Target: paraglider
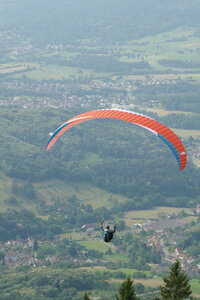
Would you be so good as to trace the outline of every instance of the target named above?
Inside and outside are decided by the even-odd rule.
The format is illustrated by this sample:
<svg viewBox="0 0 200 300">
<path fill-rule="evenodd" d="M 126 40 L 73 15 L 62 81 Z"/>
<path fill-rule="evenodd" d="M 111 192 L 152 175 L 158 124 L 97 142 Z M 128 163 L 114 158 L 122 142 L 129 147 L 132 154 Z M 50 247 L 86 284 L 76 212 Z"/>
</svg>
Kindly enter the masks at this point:
<svg viewBox="0 0 200 300">
<path fill-rule="evenodd" d="M 104 222 L 105 221 L 101 222 L 101 228 L 103 232 L 103 234 L 104 242 L 108 242 L 107 243 L 111 241 L 114 237 L 114 233 L 116 232 L 116 223 L 113 227 L 113 229 L 110 228 L 110 225 L 104 226 Z"/>
<path fill-rule="evenodd" d="M 176 134 L 170 129 L 166 126 L 159 122 L 145 115 L 135 112 L 118 109 L 102 109 L 100 110 L 95 110 L 82 113 L 70 119 L 55 130 L 55 132 L 51 134 L 46 146 L 46 150 L 49 150 L 54 144 L 59 137 L 65 132 L 76 125 L 83 122 L 94 119 L 111 118 L 125 121 L 133 124 L 143 128 L 151 132 L 157 136 L 166 143 L 173 153 L 178 162 L 180 171 L 185 168 L 187 159 L 186 151 L 183 144 Z"/>
</svg>

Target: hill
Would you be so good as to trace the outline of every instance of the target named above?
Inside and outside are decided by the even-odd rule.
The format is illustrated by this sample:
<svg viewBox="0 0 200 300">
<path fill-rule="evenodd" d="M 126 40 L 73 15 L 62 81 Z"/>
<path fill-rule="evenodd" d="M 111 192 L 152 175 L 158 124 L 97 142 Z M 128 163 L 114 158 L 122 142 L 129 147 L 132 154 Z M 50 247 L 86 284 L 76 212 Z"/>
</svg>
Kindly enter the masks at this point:
<svg viewBox="0 0 200 300">
<path fill-rule="evenodd" d="M 82 39 L 99 39 L 103 42 L 110 43 L 130 40 L 166 31 L 184 25 L 199 26 L 200 5 L 198 0 L 189 1 L 187 0 L 176 0 L 169 4 L 169 1 L 149 0 L 144 0 L 140 1 L 132 0 L 124 0 L 126 1 L 117 0 L 113 1 L 109 0 L 98 1 L 96 0 L 92 1 L 88 0 L 83 1 L 79 0 L 75 2 L 72 0 L 63 1 L 45 0 L 41 1 L 37 0 L 33 2 L 30 0 L 21 0 L 15 4 L 12 0 L 1 1 L 0 12 L 1 15 L 0 26 L 4 31 L 12 31 L 25 37 L 37 44 L 64 44 Z"/>
<path fill-rule="evenodd" d="M 36 201 L 37 205 L 42 201 L 47 204 L 57 201 L 57 205 L 64 205 L 64 200 L 76 195 L 80 200 L 92 198 L 92 194 L 105 194 L 108 200 L 112 194 L 124 195 L 116 197 L 111 206 L 118 207 L 118 211 L 126 211 L 132 209 L 138 209 L 149 208 L 155 205 L 190 206 L 196 203 L 200 188 L 198 184 L 199 170 L 190 163 L 184 172 L 180 172 L 173 156 L 164 143 L 158 139 L 142 130 L 119 121 L 109 120 L 93 121 L 92 127 L 90 122 L 78 126 L 70 131 L 59 140 L 51 151 L 45 152 L 44 148 L 48 133 L 71 115 L 81 110 L 72 109 L 67 111 L 40 110 L 31 110 L 7 107 L 1 110 L 2 145 L 0 153 L 3 158 L 0 165 L 1 169 L 2 185 L 2 200 L 13 205 L 12 197 L 16 198 L 18 205 L 23 206 Z M 125 203 L 119 199 L 126 199 Z M 98 206 L 93 202 L 94 207 Z M 92 191 L 89 191 L 91 185 Z"/>
</svg>

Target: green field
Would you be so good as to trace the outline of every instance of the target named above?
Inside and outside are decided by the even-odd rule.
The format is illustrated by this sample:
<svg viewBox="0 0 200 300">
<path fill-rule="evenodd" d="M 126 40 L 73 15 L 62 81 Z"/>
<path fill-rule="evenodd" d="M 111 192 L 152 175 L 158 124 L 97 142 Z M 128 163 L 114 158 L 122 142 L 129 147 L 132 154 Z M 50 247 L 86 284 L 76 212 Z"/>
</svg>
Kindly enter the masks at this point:
<svg viewBox="0 0 200 300">
<path fill-rule="evenodd" d="M 98 251 L 104 253 L 110 249 L 112 245 L 111 244 L 107 244 L 102 240 L 95 240 L 97 241 L 92 240 L 90 241 L 80 241 L 80 244 L 84 246 L 88 249 Z"/>
<path fill-rule="evenodd" d="M 59 80 L 72 79 L 80 77 L 91 77 L 108 76 L 108 74 L 102 73 L 94 73 L 92 70 L 88 69 L 82 69 L 77 67 L 63 66 L 52 64 L 50 64 L 32 63 L 27 62 L 23 64 L 18 63 L 10 64 L 1 64 L 0 69 L 0 75 L 8 75 L 14 78 L 19 78 L 23 75 L 25 75 L 29 78 L 35 80 Z M 33 68 L 30 71 L 29 68 Z"/>
<path fill-rule="evenodd" d="M 145 110 L 158 114 L 160 116 L 165 116 L 171 114 L 180 114 L 199 115 L 199 114 L 191 112 L 179 111 L 177 111 L 173 110 L 175 111 L 166 110 L 162 108 L 158 108 L 154 107 L 155 108 L 145 107 Z"/>
<path fill-rule="evenodd" d="M 32 79 L 37 80 L 52 80 L 50 79 L 58 80 L 67 79 L 80 76 L 78 67 L 76 68 L 65 66 L 50 65 L 44 64 L 45 65 L 39 64 L 34 64 L 33 66 L 35 69 L 31 71 L 26 72 L 26 76 Z M 89 76 L 91 75 L 91 71 L 89 70 L 84 70 L 84 72 L 80 75 L 85 76 Z M 20 75 L 15 75 L 15 77 L 21 77 L 21 73 Z"/>
<path fill-rule="evenodd" d="M 178 129 L 172 129 L 177 135 L 183 137 L 183 138 L 187 138 L 191 136 L 191 137 L 196 138 L 194 139 L 200 138 L 200 130 L 194 130 Z"/>
<path fill-rule="evenodd" d="M 190 213 L 192 211 L 189 209 L 185 208 L 167 207 L 155 207 L 154 209 L 146 210 L 140 210 L 130 211 L 125 214 L 124 219 L 126 223 L 127 226 L 132 226 L 137 223 L 142 223 L 149 219 L 154 219 L 158 218 L 158 214 L 163 212 L 166 213 L 172 214 L 175 213 L 177 214 L 183 211 L 183 209 L 186 213 Z"/>
<path fill-rule="evenodd" d="M 113 206 L 113 202 L 116 201 L 120 202 L 124 202 L 129 199 L 126 197 L 110 193 L 86 183 L 65 182 L 57 180 L 52 180 L 54 181 L 49 181 L 41 183 L 36 184 L 36 187 L 42 198 L 49 202 L 51 198 L 54 198 L 60 196 L 67 195 L 67 197 L 74 195 L 79 199 L 85 203 L 91 205 L 95 208 L 105 206 L 109 208 Z"/>
<path fill-rule="evenodd" d="M 31 66 L 29 66 L 26 64 L 1 64 L 0 69 L 0 74 L 4 74 L 4 75 L 9 73 L 13 73 L 19 71 L 25 71 Z"/>
<path fill-rule="evenodd" d="M 95 73 L 91 70 L 89 69 L 85 69 L 67 66 L 62 66 L 50 64 L 35 64 L 32 66 L 36 69 L 30 71 L 26 71 L 25 75 L 29 78 L 31 79 L 38 80 L 65 80 L 78 78 L 85 77 L 91 77 L 108 76 L 108 74 L 102 73 Z M 21 74 L 16 74 L 18 75 L 13 75 L 13 77 L 18 78 L 22 76 Z"/>
<path fill-rule="evenodd" d="M 57 180 L 50 180 L 48 181 L 34 184 L 37 194 L 37 198 L 44 200 L 50 205 L 54 203 L 59 197 L 63 198 L 63 194 L 67 198 L 71 196 L 76 196 L 79 200 L 84 202 L 85 204 L 89 204 L 96 208 L 100 207 L 105 206 L 109 208 L 113 207 L 115 201 L 124 202 L 129 198 L 118 195 L 113 194 L 99 188 L 97 188 L 89 184 L 85 183 L 65 182 Z M 6 202 L 8 198 L 12 197 L 11 186 L 13 180 L 0 172 L 0 211 L 4 211 L 10 207 Z M 26 208 L 32 210 L 37 213 L 36 208 L 38 202 L 30 201 L 19 196 L 15 195 L 15 197 L 18 201 L 18 205 L 12 207 L 16 209 Z M 19 180 L 19 184 L 24 182 Z"/>
<path fill-rule="evenodd" d="M 193 294 L 199 297 L 200 297 L 200 280 L 198 279 L 192 279 L 190 283 L 191 283 L 191 288 L 193 292 Z"/>
<path fill-rule="evenodd" d="M 200 42 L 200 38 L 194 35 L 196 29 L 184 26 L 174 30 L 165 33 L 161 33 L 156 35 L 136 40 L 130 42 L 125 46 L 121 48 L 124 54 L 123 59 L 127 61 L 137 61 L 137 59 L 131 59 L 125 56 L 134 52 L 141 60 L 142 56 L 144 60 L 149 62 L 152 68 L 156 70 L 164 70 L 168 68 L 159 64 L 157 60 L 163 59 L 167 59 L 180 60 L 185 61 L 200 62 L 199 53 Z M 181 68 L 182 71 L 186 71 L 187 69 Z M 177 71 L 177 68 L 174 68 L 174 71 Z"/>
</svg>

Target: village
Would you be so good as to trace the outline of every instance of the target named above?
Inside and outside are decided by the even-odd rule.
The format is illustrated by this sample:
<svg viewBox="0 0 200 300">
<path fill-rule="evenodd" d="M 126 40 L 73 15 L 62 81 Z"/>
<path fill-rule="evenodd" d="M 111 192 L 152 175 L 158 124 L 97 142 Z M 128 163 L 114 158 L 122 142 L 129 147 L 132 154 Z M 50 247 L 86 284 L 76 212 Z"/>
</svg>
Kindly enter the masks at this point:
<svg viewBox="0 0 200 300">
<path fill-rule="evenodd" d="M 138 84 L 147 85 L 177 84 L 175 80 L 153 80 L 148 78 L 144 81 L 132 80 L 122 76 L 123 77 L 115 77 L 109 80 L 98 79 L 94 80 L 92 79 L 85 83 L 77 82 L 48 81 L 34 82 L 27 80 L 28 81 L 10 80 L 4 80 L 2 84 L 4 88 L 8 92 L 1 96 L 0 106 L 13 106 L 25 108 L 59 108 L 88 107 L 101 107 L 103 108 L 118 107 L 126 109 L 129 108 L 129 109 L 137 107 L 135 92 L 138 88 Z"/>
<path fill-rule="evenodd" d="M 125 228 L 129 231 L 140 236 L 149 247 L 153 247 L 155 251 L 162 253 L 162 265 L 158 268 L 153 267 L 154 273 L 162 268 L 176 261 L 176 259 L 180 260 L 183 270 L 193 277 L 200 274 L 200 268 L 199 257 L 194 257 L 187 255 L 185 251 L 181 250 L 178 246 L 178 241 L 182 236 L 184 231 L 191 222 L 190 216 L 198 218 L 200 214 L 200 203 L 194 211 L 180 214 L 159 213 L 157 219 L 149 219 L 144 222 L 137 223 L 133 226 Z M 63 242 L 63 237 L 58 235 L 51 241 L 37 241 L 31 237 L 25 239 L 9 240 L 5 242 L 0 242 L 0 264 L 12 268 L 19 266 L 44 267 L 51 265 L 62 263 L 66 263 L 77 267 L 101 265 L 101 266 L 105 266 L 109 263 L 116 265 L 121 265 L 120 261 L 112 255 L 112 259 L 108 260 L 99 255 L 99 257 L 91 256 L 90 252 L 85 248 L 80 248 L 77 252 L 77 249 L 75 258 L 72 252 L 63 249 L 61 253 L 54 251 L 48 249 L 48 245 L 55 249 L 63 247 L 60 246 Z M 101 235 L 99 231 L 98 224 L 85 224 L 80 231 L 85 233 L 81 238 L 87 241 L 101 241 Z M 123 253 L 119 246 L 117 246 L 112 243 L 109 253 L 113 250 L 117 253 Z M 42 252 L 42 256 L 38 251 L 39 248 L 44 246 L 44 250 Z M 73 233 L 72 235 L 76 236 L 80 238 L 81 233 Z M 141 234 L 145 232 L 148 234 Z M 47 244 L 47 250 L 45 248 Z"/>
</svg>

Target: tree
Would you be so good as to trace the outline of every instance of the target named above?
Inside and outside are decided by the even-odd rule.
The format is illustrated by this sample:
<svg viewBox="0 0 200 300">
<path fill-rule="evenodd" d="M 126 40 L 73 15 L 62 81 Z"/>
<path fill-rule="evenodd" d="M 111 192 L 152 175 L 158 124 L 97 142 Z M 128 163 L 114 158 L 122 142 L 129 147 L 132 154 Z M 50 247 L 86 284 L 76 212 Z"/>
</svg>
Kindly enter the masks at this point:
<svg viewBox="0 0 200 300">
<path fill-rule="evenodd" d="M 38 250 L 39 248 L 39 246 L 37 240 L 34 240 L 33 246 L 33 250 L 34 252 Z"/>
<path fill-rule="evenodd" d="M 181 265 L 180 263 L 177 259 L 176 262 L 172 265 L 170 274 L 166 277 L 163 280 L 165 284 L 165 285 L 160 287 L 162 300 L 179 300 L 186 299 L 190 296 L 192 292 L 190 287 L 189 280 L 184 272 L 181 271 Z M 154 298 L 154 300 L 161 300 L 158 298 Z"/>
<path fill-rule="evenodd" d="M 4 261 L 5 257 L 5 253 L 2 251 L 0 251 L 0 261 L 1 265 L 4 265 L 5 263 L 5 259 Z"/>
<path fill-rule="evenodd" d="M 136 294 L 135 293 L 135 289 L 133 285 L 133 281 L 132 281 L 129 276 L 122 284 L 119 289 L 119 295 L 116 295 L 116 300 L 137 300 Z"/>
<path fill-rule="evenodd" d="M 84 297 L 83 299 L 86 300 L 90 300 L 90 299 L 87 293 L 86 294 L 85 292 Z"/>
</svg>

